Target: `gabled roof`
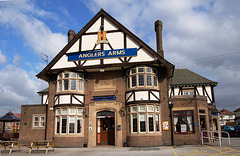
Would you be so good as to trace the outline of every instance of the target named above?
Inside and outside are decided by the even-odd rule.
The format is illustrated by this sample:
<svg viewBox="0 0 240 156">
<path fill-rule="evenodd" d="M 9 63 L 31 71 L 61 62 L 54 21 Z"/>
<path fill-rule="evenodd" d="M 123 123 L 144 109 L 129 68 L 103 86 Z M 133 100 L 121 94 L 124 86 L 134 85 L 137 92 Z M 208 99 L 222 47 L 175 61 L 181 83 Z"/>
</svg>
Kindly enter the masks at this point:
<svg viewBox="0 0 240 156">
<path fill-rule="evenodd" d="M 102 9 L 88 22 L 74 37 L 56 56 L 38 75 L 36 75 L 37 77 L 45 80 L 49 80 L 50 74 L 50 70 L 61 57 L 67 52 L 80 37 L 86 33 L 86 32 L 100 17 L 104 17 L 105 18 L 115 25 L 120 30 L 125 33 L 131 38 L 138 43 L 141 47 L 145 49 L 158 60 L 155 61 L 158 61 L 162 63 L 163 65 L 169 69 L 173 69 L 174 67 L 174 65 L 173 65 L 167 61 L 162 57 L 158 54 L 150 47 L 135 35 L 126 28 L 111 16 Z"/>
<path fill-rule="evenodd" d="M 237 109 L 232 112 L 239 112 L 240 110 L 240 108 Z"/>
<path fill-rule="evenodd" d="M 200 85 L 204 84 L 207 85 L 211 85 L 216 86 L 217 84 L 217 82 L 212 81 L 191 71 L 187 69 L 175 69 L 174 72 L 171 83 L 171 86 L 189 86 Z"/>
<path fill-rule="evenodd" d="M 4 115 L 5 116 L 0 117 L 0 121 L 20 121 L 20 118 L 12 113 L 10 110 L 9 112 Z"/>
<path fill-rule="evenodd" d="M 49 88 L 47 88 L 43 90 L 36 93 L 41 94 L 48 93 L 49 92 Z"/>
<path fill-rule="evenodd" d="M 220 115 L 234 115 L 234 113 L 228 110 L 224 109 L 223 109 L 221 110 L 220 111 Z"/>
</svg>

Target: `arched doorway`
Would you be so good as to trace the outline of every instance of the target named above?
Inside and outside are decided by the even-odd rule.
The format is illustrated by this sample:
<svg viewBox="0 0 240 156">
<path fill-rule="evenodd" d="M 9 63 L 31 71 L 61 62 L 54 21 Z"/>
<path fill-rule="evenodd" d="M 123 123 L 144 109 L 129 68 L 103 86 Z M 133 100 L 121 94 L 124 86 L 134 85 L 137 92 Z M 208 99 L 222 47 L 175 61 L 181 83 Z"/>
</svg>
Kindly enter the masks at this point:
<svg viewBox="0 0 240 156">
<path fill-rule="evenodd" d="M 110 111 L 102 111 L 97 113 L 97 145 L 115 145 L 115 116 L 114 112 Z"/>
</svg>

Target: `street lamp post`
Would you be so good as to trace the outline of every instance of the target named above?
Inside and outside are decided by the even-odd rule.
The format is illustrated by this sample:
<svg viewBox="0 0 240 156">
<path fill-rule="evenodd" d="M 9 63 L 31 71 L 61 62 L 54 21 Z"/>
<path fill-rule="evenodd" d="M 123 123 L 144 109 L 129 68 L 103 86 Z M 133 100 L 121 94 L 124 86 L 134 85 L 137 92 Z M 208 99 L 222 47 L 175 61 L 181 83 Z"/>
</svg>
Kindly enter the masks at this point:
<svg viewBox="0 0 240 156">
<path fill-rule="evenodd" d="M 172 115 L 172 109 L 174 105 L 171 101 L 169 103 L 170 115 L 171 129 L 171 136 L 172 146 L 174 146 L 174 141 L 173 132 L 173 128 Z"/>
</svg>

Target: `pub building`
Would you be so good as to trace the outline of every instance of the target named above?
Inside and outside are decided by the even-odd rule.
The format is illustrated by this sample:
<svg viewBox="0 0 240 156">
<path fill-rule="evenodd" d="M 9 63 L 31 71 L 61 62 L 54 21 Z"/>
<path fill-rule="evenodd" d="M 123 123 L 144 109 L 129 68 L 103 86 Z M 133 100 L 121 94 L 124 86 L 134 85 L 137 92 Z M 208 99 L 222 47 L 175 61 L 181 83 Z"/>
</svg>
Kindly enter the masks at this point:
<svg viewBox="0 0 240 156">
<path fill-rule="evenodd" d="M 102 145 L 125 146 L 153 146 L 185 144 L 198 144 L 202 141 L 200 134 L 202 129 L 210 130 L 214 128 L 218 129 L 218 117 L 210 114 L 215 111 L 214 89 L 216 83 L 186 69 L 175 69 L 173 64 L 164 59 L 164 53 L 162 43 L 162 22 L 158 20 L 155 23 L 155 27 L 157 48 L 157 52 L 150 47 L 106 12 L 102 9 L 76 34 L 73 30 L 69 30 L 68 35 L 68 43 L 42 71 L 36 77 L 49 83 L 49 88 L 42 91 L 38 92 L 42 99 L 40 105 L 22 105 L 21 110 L 21 123 L 20 142 L 25 143 L 29 143 L 33 140 L 37 139 L 44 140 L 54 140 L 57 147 L 90 147 Z"/>
</svg>

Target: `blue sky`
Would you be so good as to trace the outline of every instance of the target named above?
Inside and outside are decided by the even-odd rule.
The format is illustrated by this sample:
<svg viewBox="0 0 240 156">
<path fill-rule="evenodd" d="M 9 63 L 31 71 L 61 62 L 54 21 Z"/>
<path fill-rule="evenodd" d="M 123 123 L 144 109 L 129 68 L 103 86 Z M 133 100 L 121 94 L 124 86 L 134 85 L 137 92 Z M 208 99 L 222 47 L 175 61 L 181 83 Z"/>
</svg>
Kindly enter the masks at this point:
<svg viewBox="0 0 240 156">
<path fill-rule="evenodd" d="M 240 5 L 240 1 L 234 0 L 225 1 L 223 0 L 198 0 L 194 1 L 190 0 L 137 0 L 67 0 L 0 0 L 0 108 L 0 116 L 11 110 L 16 113 L 20 113 L 20 106 L 26 104 L 40 104 L 40 97 L 36 92 L 47 88 L 47 83 L 34 77 L 47 65 L 41 58 L 43 53 L 49 56 L 49 61 L 67 44 L 67 33 L 70 28 L 76 32 L 80 31 L 85 24 L 102 8 L 154 49 L 156 49 L 155 41 L 154 22 L 159 19 L 163 22 L 163 42 L 165 58 L 178 68 L 187 68 L 207 78 L 218 82 L 218 86 L 215 89 L 216 104 L 218 109 L 226 108 L 232 111 L 240 107 L 240 96 L 238 95 L 240 91 L 240 67 L 239 63 L 240 55 L 240 47 L 239 43 L 240 39 L 240 11 L 238 7 Z"/>
</svg>

